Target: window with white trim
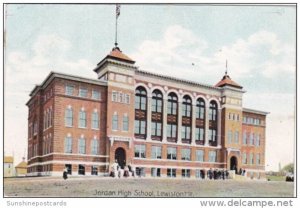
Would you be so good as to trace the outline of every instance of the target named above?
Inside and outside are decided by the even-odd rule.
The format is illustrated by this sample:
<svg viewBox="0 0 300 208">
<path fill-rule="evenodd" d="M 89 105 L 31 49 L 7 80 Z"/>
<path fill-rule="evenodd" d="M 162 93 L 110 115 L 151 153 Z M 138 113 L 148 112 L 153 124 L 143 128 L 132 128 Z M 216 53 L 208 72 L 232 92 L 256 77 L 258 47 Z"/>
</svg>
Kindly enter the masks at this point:
<svg viewBox="0 0 300 208">
<path fill-rule="evenodd" d="M 176 178 L 176 169 L 170 168 L 168 168 L 167 171 L 167 177 L 174 178 Z"/>
<path fill-rule="evenodd" d="M 217 160 L 216 155 L 217 157 L 217 155 L 216 151 L 209 151 L 209 162 L 216 162 Z"/>
<path fill-rule="evenodd" d="M 93 112 L 92 115 L 92 129 L 99 129 L 99 116 L 98 112 Z"/>
<path fill-rule="evenodd" d="M 185 160 L 190 161 L 191 159 L 191 149 L 181 149 L 181 160 Z"/>
<path fill-rule="evenodd" d="M 177 149 L 174 147 L 168 147 L 167 150 L 167 159 L 172 160 L 176 160 L 177 158 Z"/>
<path fill-rule="evenodd" d="M 99 153 L 99 140 L 95 139 L 91 140 L 91 154 L 94 155 L 98 155 Z"/>
<path fill-rule="evenodd" d="M 72 137 L 68 136 L 66 137 L 65 138 L 65 147 L 64 150 L 65 148 L 65 153 L 72 153 Z"/>
<path fill-rule="evenodd" d="M 78 143 L 78 153 L 81 154 L 85 154 L 86 152 L 86 143 L 85 138 L 79 138 Z"/>
<path fill-rule="evenodd" d="M 92 99 L 99 100 L 101 99 L 101 93 L 97 90 L 92 90 Z"/>
<path fill-rule="evenodd" d="M 196 161 L 203 162 L 204 160 L 204 150 L 196 150 Z"/>
<path fill-rule="evenodd" d="M 129 116 L 127 115 L 123 115 L 123 131 L 129 131 Z"/>
<path fill-rule="evenodd" d="M 162 157 L 161 153 L 162 155 L 162 150 L 161 146 L 152 146 L 151 149 L 151 158 L 154 159 L 161 159 Z"/>
<path fill-rule="evenodd" d="M 82 128 L 86 128 L 87 126 L 87 122 L 86 113 L 82 108 L 79 113 L 79 127 Z"/>
<path fill-rule="evenodd" d="M 66 85 L 65 88 L 65 94 L 71 96 L 73 95 L 74 91 L 74 86 L 70 85 Z"/>
<path fill-rule="evenodd" d="M 118 130 L 118 115 L 116 114 L 114 114 L 112 118 L 112 130 Z"/>
<path fill-rule="evenodd" d="M 80 87 L 79 90 L 79 97 L 81 97 L 86 98 L 87 96 L 87 92 L 89 91 L 85 88 Z"/>
<path fill-rule="evenodd" d="M 144 145 L 135 145 L 134 149 L 135 157 L 138 158 L 146 158 L 146 146 Z"/>
<path fill-rule="evenodd" d="M 65 126 L 72 127 L 73 125 L 73 112 L 72 108 L 67 108 L 65 111 Z"/>
</svg>

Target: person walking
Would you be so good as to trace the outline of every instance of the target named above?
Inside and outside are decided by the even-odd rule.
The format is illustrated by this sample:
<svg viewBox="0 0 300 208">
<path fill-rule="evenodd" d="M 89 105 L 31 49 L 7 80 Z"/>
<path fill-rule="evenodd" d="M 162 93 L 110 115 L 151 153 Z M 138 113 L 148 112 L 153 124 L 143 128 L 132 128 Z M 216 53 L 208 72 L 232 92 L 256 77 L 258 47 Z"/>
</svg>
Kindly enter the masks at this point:
<svg viewBox="0 0 300 208">
<path fill-rule="evenodd" d="M 63 179 L 66 180 L 68 178 L 67 173 L 68 175 L 68 170 L 66 166 L 63 171 Z"/>
</svg>

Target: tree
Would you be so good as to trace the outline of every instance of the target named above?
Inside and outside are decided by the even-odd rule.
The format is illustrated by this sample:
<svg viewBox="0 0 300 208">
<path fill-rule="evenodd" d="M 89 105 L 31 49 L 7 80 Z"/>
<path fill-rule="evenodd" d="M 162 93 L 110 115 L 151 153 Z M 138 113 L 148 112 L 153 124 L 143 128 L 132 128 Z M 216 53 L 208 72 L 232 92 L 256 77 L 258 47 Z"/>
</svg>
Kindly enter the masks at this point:
<svg viewBox="0 0 300 208">
<path fill-rule="evenodd" d="M 294 173 L 294 164 L 292 163 L 287 164 L 289 165 L 284 166 L 282 170 L 287 172 Z"/>
</svg>

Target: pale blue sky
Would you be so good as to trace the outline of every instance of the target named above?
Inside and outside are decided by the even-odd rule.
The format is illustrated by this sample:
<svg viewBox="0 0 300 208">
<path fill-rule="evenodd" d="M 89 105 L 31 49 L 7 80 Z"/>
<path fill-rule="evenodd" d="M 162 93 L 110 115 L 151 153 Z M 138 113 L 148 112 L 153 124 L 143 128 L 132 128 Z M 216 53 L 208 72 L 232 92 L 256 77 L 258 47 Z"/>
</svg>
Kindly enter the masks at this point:
<svg viewBox="0 0 300 208">
<path fill-rule="evenodd" d="M 220 80 L 225 70 L 225 59 L 229 61 L 229 73 L 233 80 L 244 86 L 247 92 L 244 97 L 244 106 L 271 112 L 268 119 L 267 140 L 268 164 L 276 169 L 280 160 L 283 164 L 292 161 L 294 133 L 295 58 L 296 7 L 292 6 L 231 6 L 185 5 L 121 5 L 121 14 L 119 18 L 119 44 L 124 53 L 136 60 L 136 64 L 141 69 L 188 79 L 213 85 Z M 25 103 L 29 98 L 28 94 L 35 84 L 41 83 L 50 70 L 89 77 L 96 78 L 96 74 L 92 72 L 93 67 L 112 49 L 114 41 L 115 21 L 115 5 L 20 5 L 8 5 L 6 23 L 6 110 L 5 108 L 7 130 L 17 128 L 27 136 L 27 110 Z M 5 137 L 14 140 L 10 144 L 6 142 L 5 147 L 9 154 L 14 147 L 22 156 L 26 145 L 26 136 L 20 138 L 15 132 L 7 132 Z M 287 152 L 280 152 L 279 147 L 286 146 Z M 280 132 L 277 127 L 286 129 L 285 133 Z M 280 139 L 288 136 L 286 144 Z M 21 120 L 17 125 L 14 119 L 17 117 Z M 274 150 L 268 148 L 278 145 L 278 149 Z M 280 154 L 276 159 L 272 156 Z M 195 66 L 190 65 L 195 62 Z"/>
</svg>

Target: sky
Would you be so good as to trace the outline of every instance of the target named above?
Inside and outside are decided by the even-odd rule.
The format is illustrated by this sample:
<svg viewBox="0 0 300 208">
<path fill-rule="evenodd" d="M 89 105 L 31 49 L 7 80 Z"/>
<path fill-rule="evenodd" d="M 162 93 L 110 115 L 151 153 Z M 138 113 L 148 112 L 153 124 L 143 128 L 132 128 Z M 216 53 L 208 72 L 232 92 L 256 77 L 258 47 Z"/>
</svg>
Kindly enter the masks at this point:
<svg viewBox="0 0 300 208">
<path fill-rule="evenodd" d="M 226 59 L 228 62 L 228 73 L 233 80 L 243 86 L 246 92 L 243 97 L 243 106 L 249 108 L 270 112 L 267 118 L 266 141 L 266 170 L 278 170 L 279 162 L 282 166 L 294 161 L 295 123 L 296 39 L 296 7 L 283 5 L 279 6 L 266 5 L 254 6 L 245 6 L 222 5 L 213 6 L 196 4 L 182 5 L 171 4 L 167 5 L 127 5 L 121 4 L 121 13 L 118 19 L 118 42 L 122 51 L 136 61 L 136 65 L 142 70 L 167 75 L 211 85 L 215 84 L 224 76 Z M 98 78 L 93 69 L 97 63 L 109 53 L 114 46 L 115 28 L 115 5 L 79 5 L 15 4 L 6 6 L 5 21 L 5 59 L 4 84 L 5 88 L 4 151 L 6 155 L 14 155 L 17 163 L 27 152 L 27 122 L 28 110 L 25 104 L 29 99 L 29 94 L 36 84 L 40 84 L 51 71 L 59 72 L 91 78 Z"/>
</svg>

